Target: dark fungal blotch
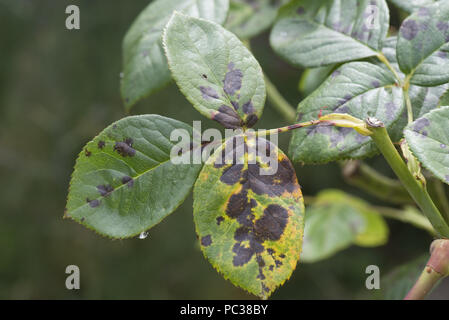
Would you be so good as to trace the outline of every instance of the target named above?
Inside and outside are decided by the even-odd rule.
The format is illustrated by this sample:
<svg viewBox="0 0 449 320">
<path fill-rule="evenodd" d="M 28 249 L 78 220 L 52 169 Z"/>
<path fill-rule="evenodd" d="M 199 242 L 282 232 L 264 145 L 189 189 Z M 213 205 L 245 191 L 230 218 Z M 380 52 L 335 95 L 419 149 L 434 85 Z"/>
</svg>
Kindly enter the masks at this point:
<svg viewBox="0 0 449 320">
<path fill-rule="evenodd" d="M 208 100 L 215 99 L 219 99 L 219 95 L 218 94 L 212 87 L 208 87 L 200 86 L 200 90 L 202 94 L 203 99 Z"/>
<path fill-rule="evenodd" d="M 241 89 L 243 76 L 243 72 L 239 69 L 235 69 L 235 64 L 232 62 L 228 64 L 228 71 L 225 76 L 225 79 L 223 80 L 224 88 L 225 93 L 232 96 L 233 95 L 239 90 Z"/>
<path fill-rule="evenodd" d="M 212 240 L 211 235 L 207 235 L 201 238 L 201 245 L 206 247 L 211 245 L 212 244 Z"/>
<path fill-rule="evenodd" d="M 247 128 L 251 128 L 252 127 L 257 123 L 258 119 L 257 115 L 253 114 L 252 114 L 248 116 L 246 120 L 245 125 Z"/>
<path fill-rule="evenodd" d="M 99 192 L 101 196 L 106 197 L 110 195 L 114 190 L 114 188 L 109 184 L 107 185 L 99 185 L 96 187 L 98 192 Z"/>
<path fill-rule="evenodd" d="M 105 146 L 105 142 L 101 140 L 100 140 L 97 145 L 98 147 L 98 149 L 103 149 Z"/>
<path fill-rule="evenodd" d="M 419 31 L 419 27 L 416 21 L 412 20 L 406 20 L 402 25 L 400 31 L 402 36 L 409 41 L 414 39 L 417 35 Z"/>
<path fill-rule="evenodd" d="M 99 206 L 100 202 L 98 199 L 91 200 L 88 198 L 87 197 L 86 202 L 91 206 L 89 207 L 95 208 Z"/>
<path fill-rule="evenodd" d="M 296 183 L 296 177 L 294 169 L 288 158 L 285 158 L 278 163 L 278 169 L 276 173 L 272 175 L 260 175 L 260 170 L 261 168 L 259 163 L 253 164 L 249 164 L 248 167 L 251 190 L 258 195 L 266 195 L 273 197 L 281 196 L 285 192 L 293 193 L 298 187 Z"/>
<path fill-rule="evenodd" d="M 380 82 L 377 80 L 375 80 L 371 83 L 374 88 L 379 88 L 380 86 Z"/>
<path fill-rule="evenodd" d="M 216 218 L 216 222 L 218 226 L 225 220 L 224 217 L 220 216 Z"/>
<path fill-rule="evenodd" d="M 248 115 L 254 113 L 254 107 L 252 103 L 252 101 L 248 101 L 250 102 L 245 103 L 242 107 L 243 112 Z"/>
<path fill-rule="evenodd" d="M 126 138 L 125 141 L 121 142 L 116 142 L 114 147 L 114 151 L 116 151 L 123 157 L 127 157 L 127 156 L 131 157 L 135 156 L 136 150 L 132 147 L 133 145 L 133 140 L 130 138 Z"/>
<path fill-rule="evenodd" d="M 257 278 L 261 280 L 265 280 L 265 276 L 263 272 L 263 267 L 265 266 L 265 262 L 263 258 L 259 255 L 256 255 L 256 260 L 258 264 L 259 268 L 259 273 L 257 277 Z"/>
<path fill-rule="evenodd" d="M 413 128 L 414 131 L 422 134 L 426 136 L 427 136 L 427 132 L 422 130 L 424 129 L 429 126 L 430 126 L 430 122 L 428 119 L 424 118 L 417 119 L 414 125 Z"/>
<path fill-rule="evenodd" d="M 288 214 L 287 210 L 282 207 L 278 205 L 269 205 L 264 211 L 263 215 L 260 219 L 256 221 L 254 230 L 258 238 L 263 241 L 268 240 L 272 241 L 279 240 L 282 235 L 287 224 L 288 218 Z"/>
<path fill-rule="evenodd" d="M 225 183 L 229 185 L 233 185 L 240 181 L 240 180 L 242 176 L 243 164 L 236 164 L 225 169 L 220 179 L 223 183 Z"/>
<path fill-rule="evenodd" d="M 126 185 L 130 188 L 133 187 L 134 183 L 134 179 L 132 177 L 128 176 L 124 176 L 123 178 L 122 176 L 121 182 L 122 180 L 122 184 L 128 184 Z"/>
<path fill-rule="evenodd" d="M 85 151 L 85 155 L 86 157 L 90 157 L 92 153 L 86 148 Z"/>
<path fill-rule="evenodd" d="M 217 111 L 217 112 L 212 115 L 212 119 L 218 122 L 224 126 L 226 128 L 231 129 L 235 129 L 239 128 L 243 126 L 243 123 L 241 119 L 234 109 L 226 105 L 222 105 Z"/>
<path fill-rule="evenodd" d="M 263 195 L 271 197 L 276 197 L 280 196 L 286 192 L 293 192 L 297 190 L 296 176 L 292 166 L 286 157 L 278 163 L 278 171 L 273 175 L 260 175 L 261 163 L 249 164 L 246 170 L 243 165 L 233 165 L 226 168 L 223 173 L 220 179 L 232 185 L 239 183 L 242 185 L 239 191 L 231 195 L 227 204 L 225 212 L 230 219 L 235 219 L 240 225 L 233 236 L 236 242 L 233 247 L 233 266 L 243 266 L 256 257 L 259 268 L 259 274 L 257 278 L 263 280 L 265 276 L 262 271 L 265 262 L 261 262 L 260 254 L 266 249 L 264 245 L 264 241 L 277 241 L 282 237 L 288 222 L 289 217 L 287 209 L 277 204 L 270 204 L 263 210 L 263 214 L 257 219 L 253 211 L 259 204 L 255 199 L 250 197 L 250 194 Z M 274 146 L 266 140 L 255 143 L 259 147 L 263 147 L 265 152 L 270 151 Z M 274 255 L 274 250 L 268 248 L 267 253 Z M 217 221 L 217 225 L 223 220 L 219 217 Z"/>
</svg>

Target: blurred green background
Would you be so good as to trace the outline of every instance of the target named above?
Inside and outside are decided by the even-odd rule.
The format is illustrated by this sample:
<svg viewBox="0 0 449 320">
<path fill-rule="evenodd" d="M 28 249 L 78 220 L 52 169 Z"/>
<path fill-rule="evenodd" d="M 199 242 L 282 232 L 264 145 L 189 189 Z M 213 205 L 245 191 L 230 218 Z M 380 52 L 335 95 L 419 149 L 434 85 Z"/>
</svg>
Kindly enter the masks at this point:
<svg viewBox="0 0 449 320">
<path fill-rule="evenodd" d="M 150 1 L 146 0 L 124 1 L 0 0 L 0 176 L 2 181 L 0 196 L 0 299 L 254 299 L 221 277 L 203 257 L 198 247 L 193 225 L 191 197 L 175 212 L 150 231 L 148 238 L 113 241 L 101 237 L 71 221 L 62 219 L 70 176 L 77 155 L 85 143 L 112 122 L 125 116 L 119 93 L 119 75 L 121 71 L 121 41 L 132 21 Z M 388 221 L 391 231 L 389 244 L 373 249 L 351 248 L 323 262 L 308 265 L 300 263 L 288 282 L 274 293 L 272 299 L 338 299 L 377 298 L 378 294 L 365 288 L 365 267 L 372 264 L 379 265 L 382 277 L 395 267 L 427 253 L 431 238 L 425 232 L 394 221 Z M 290 102 L 295 106 L 302 99 L 296 87 L 302 71 L 290 67 L 274 55 L 268 44 L 268 33 L 252 40 L 253 51 L 263 68 Z M 219 127 L 199 115 L 173 84 L 139 104 L 132 112 L 160 114 L 187 122 L 203 120 L 203 127 Z M 297 167 L 297 173 L 305 195 L 313 195 L 325 188 L 340 188 L 355 194 L 359 192 L 343 183 L 339 167 L 334 164 L 324 166 Z M 81 30 L 68 31 L 65 27 L 65 7 L 70 4 L 79 5 L 81 13 Z M 65 288 L 65 267 L 71 264 L 79 265 L 81 272 L 81 290 L 70 291 Z M 271 128 L 286 124 L 268 103 L 258 128 Z M 433 298 L 449 298 L 447 283 L 433 293 Z M 370 163 L 389 174 L 382 159 L 372 159 Z M 280 146 L 287 150 L 289 134 L 281 137 Z M 364 197 L 377 205 L 376 199 Z"/>
</svg>

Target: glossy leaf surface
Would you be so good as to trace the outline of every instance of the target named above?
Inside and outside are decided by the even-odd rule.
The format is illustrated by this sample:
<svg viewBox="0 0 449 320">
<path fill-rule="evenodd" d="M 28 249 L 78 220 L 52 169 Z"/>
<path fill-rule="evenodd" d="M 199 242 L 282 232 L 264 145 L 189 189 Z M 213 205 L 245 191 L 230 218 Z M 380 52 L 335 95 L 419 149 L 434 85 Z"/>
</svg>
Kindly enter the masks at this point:
<svg viewBox="0 0 449 320">
<path fill-rule="evenodd" d="M 305 67 L 319 67 L 374 56 L 381 50 L 389 28 L 389 10 L 384 0 L 347 0 L 343 1 L 321 0 L 295 0 L 280 9 L 280 17 L 273 28 L 270 38 L 271 45 L 278 54 L 294 65 Z"/>
<path fill-rule="evenodd" d="M 71 180 L 68 198 L 66 216 L 103 235 L 113 238 L 125 238 L 137 235 L 158 223 L 181 204 L 189 193 L 202 165 L 174 164 L 170 156 L 171 151 L 177 142 L 170 141 L 172 130 L 179 129 L 186 133 L 187 137 L 192 134 L 192 128 L 179 121 L 155 115 L 126 117 L 108 127 L 84 147 L 77 160 Z"/>
<path fill-rule="evenodd" d="M 397 86 L 396 81 L 389 71 L 370 63 L 364 62 L 353 62 L 344 65 L 333 72 L 329 78 L 315 91 L 298 105 L 298 122 L 316 119 L 321 115 L 333 113 L 340 113 L 349 114 L 364 121 L 369 115 L 378 118 L 389 128 L 398 120 L 402 113 L 404 107 L 403 92 L 401 88 Z M 316 126 L 294 131 L 290 146 L 290 151 L 293 161 L 307 163 L 322 163 L 347 158 L 359 158 L 372 155 L 377 151 L 370 138 L 361 135 L 349 128 L 339 128 L 324 124 Z"/>
<path fill-rule="evenodd" d="M 449 132 L 448 128 L 449 120 L 449 106 L 436 109 L 413 122 L 405 129 L 405 136 L 410 148 L 413 153 L 422 164 L 426 168 L 445 183 L 449 184 Z"/>
<path fill-rule="evenodd" d="M 151 2 L 139 15 L 133 23 L 126 35 L 123 42 L 123 77 L 121 83 L 121 94 L 127 111 L 129 111 L 136 102 L 165 86 L 170 81 L 171 77 L 163 50 L 162 45 L 162 32 L 166 24 L 175 10 L 192 16 L 199 17 L 219 23 L 223 23 L 227 16 L 229 5 L 229 0 L 157 0 Z"/>
<path fill-rule="evenodd" d="M 234 284 L 262 298 L 267 298 L 276 288 L 287 280 L 295 268 L 300 254 L 302 241 L 304 208 L 302 195 L 293 166 L 285 155 L 273 144 L 261 138 L 243 140 L 237 137 L 229 140 L 210 158 L 203 168 L 194 187 L 194 220 L 203 253 L 215 268 Z"/>
<path fill-rule="evenodd" d="M 266 92 L 264 79 L 261 67 L 250 52 L 235 35 L 215 23 L 176 13 L 169 22 L 164 37 L 164 42 L 169 63 L 173 76 L 180 89 L 197 110 L 205 116 L 218 122 L 227 128 L 252 127 L 261 116 L 266 98 Z"/>
<path fill-rule="evenodd" d="M 443 84 L 449 82 L 449 1 L 445 0 L 420 9 L 414 13 L 403 22 L 399 31 L 397 47 L 397 55 L 400 68 L 406 74 L 411 76 L 410 82 L 415 85 L 428 86 L 434 86 Z"/>
</svg>

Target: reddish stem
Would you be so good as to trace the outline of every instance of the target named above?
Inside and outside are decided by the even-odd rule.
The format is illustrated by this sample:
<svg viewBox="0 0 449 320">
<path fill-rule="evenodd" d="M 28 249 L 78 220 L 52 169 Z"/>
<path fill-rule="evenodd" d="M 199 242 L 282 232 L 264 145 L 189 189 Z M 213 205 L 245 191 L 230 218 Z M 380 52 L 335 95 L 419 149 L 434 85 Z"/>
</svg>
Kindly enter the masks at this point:
<svg viewBox="0 0 449 320">
<path fill-rule="evenodd" d="M 449 240 L 443 239 L 433 241 L 431 248 L 431 256 L 424 270 L 413 287 L 407 295 L 404 300 L 419 300 L 424 299 L 437 284 L 442 279 L 449 275 Z"/>
</svg>

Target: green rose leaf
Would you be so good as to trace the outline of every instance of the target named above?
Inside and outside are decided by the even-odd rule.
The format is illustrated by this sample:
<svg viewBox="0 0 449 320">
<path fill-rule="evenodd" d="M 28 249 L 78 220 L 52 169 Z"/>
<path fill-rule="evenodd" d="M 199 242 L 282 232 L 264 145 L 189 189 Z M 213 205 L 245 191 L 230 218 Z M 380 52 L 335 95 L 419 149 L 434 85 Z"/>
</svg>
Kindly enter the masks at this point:
<svg viewBox="0 0 449 320">
<path fill-rule="evenodd" d="M 167 25 L 164 37 L 164 43 L 169 64 L 173 76 L 181 91 L 199 112 L 209 118 L 218 122 L 227 128 L 252 127 L 261 116 L 266 98 L 266 92 L 264 79 L 261 67 L 253 56 L 235 35 L 215 23 L 175 13 Z"/>
<path fill-rule="evenodd" d="M 328 77 L 331 73 L 336 67 L 335 65 L 331 65 L 323 67 L 315 68 L 305 70 L 302 75 L 299 84 L 299 91 L 307 96 L 320 86 Z"/>
<path fill-rule="evenodd" d="M 303 199 L 293 166 L 286 156 L 273 144 L 262 138 L 246 138 L 244 143 L 241 135 L 226 141 L 210 158 L 204 166 L 194 187 L 194 220 L 203 253 L 215 268 L 234 284 L 262 298 L 267 298 L 275 289 L 289 278 L 296 266 L 301 249 L 304 211 Z M 253 150 L 258 149 L 257 155 Z"/>
<path fill-rule="evenodd" d="M 403 22 L 399 31 L 397 47 L 397 57 L 401 70 L 410 77 L 410 83 L 423 86 L 434 86 L 443 84 L 449 82 L 449 1 L 445 0 L 423 8 L 414 13 Z"/>
<path fill-rule="evenodd" d="M 279 7 L 284 4 L 287 0 L 280 0 L 276 1 L 270 0 L 261 0 L 257 1 L 251 0 L 231 0 L 229 14 L 224 27 L 236 34 L 240 39 L 248 39 L 256 36 L 270 27 L 275 20 Z"/>
<path fill-rule="evenodd" d="M 418 118 L 434 109 L 438 107 L 439 100 L 445 91 L 449 88 L 449 84 L 443 84 L 443 85 L 432 87 L 425 87 L 413 85 L 410 86 L 409 93 L 411 100 L 413 109 L 414 119 Z M 397 37 L 391 37 L 386 40 L 383 50 L 384 54 L 401 78 L 406 76 L 400 71 L 396 55 Z M 406 111 L 405 109 L 403 117 L 406 125 Z M 377 62 L 381 66 L 387 68 L 384 64 Z M 405 125 L 403 125 L 400 131 L 401 135 Z"/>
<path fill-rule="evenodd" d="M 359 246 L 370 247 L 379 246 L 385 244 L 388 238 L 388 228 L 383 218 L 366 203 L 359 199 L 337 190 L 325 190 L 318 195 L 313 205 L 307 208 L 306 221 L 304 236 L 303 252 L 301 256 L 301 261 L 311 263 L 319 261 L 328 258 L 338 252 L 345 249 L 354 244 Z"/>
<path fill-rule="evenodd" d="M 77 160 L 71 179 L 65 217 L 69 217 L 100 234 L 113 238 L 125 238 L 134 236 L 154 226 L 179 206 L 189 193 L 201 168 L 201 165 L 177 164 L 178 156 L 170 157 L 171 150 L 177 143 L 170 140 L 173 130 L 178 129 L 185 133 L 187 140 L 192 134 L 192 128 L 181 122 L 155 115 L 126 117 L 108 127 L 84 147 Z"/>
<path fill-rule="evenodd" d="M 381 51 L 385 39 L 389 28 L 389 10 L 384 0 L 347 0 L 343 1 L 321 0 L 295 0 L 281 8 L 278 20 L 272 30 L 270 38 L 271 45 L 278 54 L 294 65 L 304 67 L 319 67 L 331 64 L 340 63 L 375 56 Z"/>
<path fill-rule="evenodd" d="M 439 0 L 390 0 L 391 4 L 392 3 L 399 8 L 409 13 L 411 13 L 423 7 L 433 4 Z"/>
<path fill-rule="evenodd" d="M 403 91 L 397 84 L 391 72 L 373 64 L 365 62 L 353 62 L 344 65 L 333 72 L 331 76 L 315 91 L 298 105 L 298 121 L 307 121 L 319 118 L 319 114 L 324 115 L 332 113 L 339 113 L 348 114 L 363 120 L 370 116 L 374 116 L 384 122 L 387 128 L 391 128 L 401 115 L 404 107 Z M 295 131 L 290 144 L 290 152 L 294 162 L 313 163 L 323 163 L 341 159 L 366 157 L 375 153 L 376 149 L 370 138 L 361 135 L 349 128 L 340 128 L 324 124 Z"/>
<path fill-rule="evenodd" d="M 442 94 L 449 88 L 449 83 L 434 87 L 423 87 L 414 85 L 410 85 L 409 94 L 411 100 L 414 119 L 418 118 L 434 109 L 439 107 L 439 100 Z M 397 73 L 398 73 L 401 79 L 405 79 L 405 75 L 400 71 L 396 55 L 397 37 L 388 37 L 384 44 L 383 53 Z M 402 115 L 390 131 L 390 135 L 393 141 L 397 142 L 403 138 L 403 132 L 408 123 L 407 118 L 407 110 L 404 108 Z M 389 69 L 384 64 L 377 60 L 373 59 L 373 62 L 387 70 Z"/>
<path fill-rule="evenodd" d="M 449 106 L 449 88 L 441 97 L 439 102 L 439 106 Z"/>
<path fill-rule="evenodd" d="M 439 108 L 434 110 L 413 122 L 405 130 L 405 137 L 412 152 L 422 164 L 426 168 L 445 183 L 449 184 L 449 131 L 447 128 L 449 121 L 449 106 Z"/>
<path fill-rule="evenodd" d="M 128 31 L 123 42 L 123 77 L 121 81 L 121 94 L 127 111 L 129 111 L 136 102 L 165 86 L 169 82 L 171 78 L 162 46 L 161 35 L 166 24 L 175 10 L 180 11 L 188 15 L 199 17 L 219 23 L 225 22 L 229 7 L 229 0 L 157 0 L 150 3 L 140 14 L 136 19 Z"/>
<path fill-rule="evenodd" d="M 443 85 L 435 87 L 422 87 L 411 85 L 410 88 L 409 93 L 412 104 L 412 107 L 414 118 L 415 119 L 419 118 L 429 112 L 439 107 L 439 98 L 445 91 L 449 86 L 449 85 Z M 397 142 L 403 138 L 404 128 L 408 125 L 407 116 L 407 110 L 404 110 L 402 115 L 399 120 L 394 126 L 391 131 L 391 136 L 392 140 Z"/>
<path fill-rule="evenodd" d="M 402 80 L 406 77 L 405 76 L 401 71 L 398 64 L 397 59 L 396 49 L 397 47 L 397 38 L 398 37 L 394 36 L 393 37 L 389 37 L 385 40 L 384 45 L 382 49 L 382 52 L 396 72 L 397 72 L 399 76 Z M 371 62 L 384 68 L 388 71 L 388 67 L 377 58 L 370 58 L 370 62 Z"/>
</svg>

